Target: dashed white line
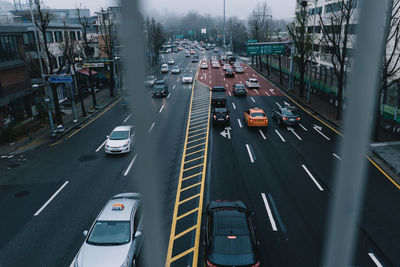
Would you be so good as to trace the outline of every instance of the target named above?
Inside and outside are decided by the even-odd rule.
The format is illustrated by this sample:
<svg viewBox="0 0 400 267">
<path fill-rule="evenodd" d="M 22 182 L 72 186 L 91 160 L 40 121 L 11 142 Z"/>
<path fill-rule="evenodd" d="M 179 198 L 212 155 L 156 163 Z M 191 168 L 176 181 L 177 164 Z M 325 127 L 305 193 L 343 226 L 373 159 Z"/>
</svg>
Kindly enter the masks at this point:
<svg viewBox="0 0 400 267">
<path fill-rule="evenodd" d="M 232 102 L 232 105 L 235 110 L 236 110 L 236 107 L 234 102 Z"/>
<path fill-rule="evenodd" d="M 302 141 L 302 138 L 296 133 L 294 129 L 289 129 L 289 131 L 291 131 L 298 139 L 298 140 Z"/>
<path fill-rule="evenodd" d="M 70 181 L 65 181 L 63 185 L 57 190 L 43 206 L 34 214 L 34 216 L 38 216 L 46 207 L 60 192 L 69 182 Z"/>
<path fill-rule="evenodd" d="M 171 95 L 171 93 L 169 93 L 167 97 L 167 99 L 169 99 Z"/>
<path fill-rule="evenodd" d="M 373 253 L 368 253 L 369 256 L 376 265 L 378 267 L 383 267 L 383 266 L 376 257 Z"/>
<path fill-rule="evenodd" d="M 282 141 L 285 142 L 285 140 L 282 136 L 278 131 L 278 130 L 275 129 L 275 131 Z"/>
<path fill-rule="evenodd" d="M 107 139 L 96 149 L 96 153 L 97 152 L 104 146 L 107 141 Z"/>
<path fill-rule="evenodd" d="M 257 94 L 259 94 L 258 90 L 254 89 L 252 90 Z"/>
<path fill-rule="evenodd" d="M 176 85 L 175 86 L 174 84 L 173 89 L 175 89 Z"/>
<path fill-rule="evenodd" d="M 340 158 L 337 154 L 333 153 L 331 154 L 339 160 L 342 160 L 341 157 Z"/>
<path fill-rule="evenodd" d="M 242 125 L 240 119 L 237 119 L 238 123 L 240 128 L 242 128 Z"/>
<path fill-rule="evenodd" d="M 136 159 L 137 155 L 135 153 L 135 155 L 128 166 L 123 175 L 126 176 L 127 176 L 132 166 Z"/>
<path fill-rule="evenodd" d="M 307 128 L 306 128 L 301 124 L 299 122 L 300 127 L 304 129 L 306 131 L 308 131 Z"/>
<path fill-rule="evenodd" d="M 264 140 L 266 140 L 266 136 L 264 134 L 261 129 L 259 129 L 259 133 L 260 133 Z"/>
<path fill-rule="evenodd" d="M 326 139 L 329 140 L 331 139 L 324 134 L 318 129 L 314 127 L 312 128 L 316 131 Z"/>
<path fill-rule="evenodd" d="M 229 90 L 228 92 L 229 96 L 231 96 L 231 92 Z"/>
<path fill-rule="evenodd" d="M 250 148 L 248 144 L 246 144 L 247 151 L 249 155 L 250 161 L 252 163 L 254 163 L 254 159 L 252 154 L 252 150 L 251 152 Z"/>
<path fill-rule="evenodd" d="M 225 85 L 228 87 L 228 84 Z"/>
<path fill-rule="evenodd" d="M 148 132 L 150 133 L 155 125 L 155 122 L 153 122 Z"/>
<path fill-rule="evenodd" d="M 265 93 L 267 96 L 271 96 L 270 95 L 266 90 Z"/>
<path fill-rule="evenodd" d="M 164 105 L 162 105 L 159 111 L 159 113 L 161 113 L 164 107 Z"/>
<path fill-rule="evenodd" d="M 277 102 L 276 101 L 276 106 L 277 104 L 280 109 L 281 107 L 281 105 Z"/>
<path fill-rule="evenodd" d="M 266 209 L 269 220 L 271 224 L 272 229 L 273 231 L 277 231 L 278 230 L 274 219 L 272 213 L 272 212 L 269 205 L 266 197 L 264 193 L 261 193 L 262 198 Z"/>
<path fill-rule="evenodd" d="M 127 119 L 126 117 L 123 121 L 124 124 L 132 115 L 131 113 L 128 117 L 127 115 Z"/>
<path fill-rule="evenodd" d="M 179 82 L 179 78 L 178 77 L 177 82 Z"/>
<path fill-rule="evenodd" d="M 318 182 L 311 173 L 305 165 L 302 165 L 303 168 L 315 184 L 318 188 L 320 191 L 324 191 L 324 190 Z"/>
<path fill-rule="evenodd" d="M 254 103 L 256 102 L 252 96 L 251 99 Z"/>
</svg>

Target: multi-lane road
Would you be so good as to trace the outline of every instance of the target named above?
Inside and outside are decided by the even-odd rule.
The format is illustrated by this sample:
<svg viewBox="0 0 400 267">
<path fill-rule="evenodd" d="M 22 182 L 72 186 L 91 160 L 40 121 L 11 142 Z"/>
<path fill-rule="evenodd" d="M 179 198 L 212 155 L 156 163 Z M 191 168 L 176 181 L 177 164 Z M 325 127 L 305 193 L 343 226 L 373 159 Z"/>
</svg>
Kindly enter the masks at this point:
<svg viewBox="0 0 400 267">
<path fill-rule="evenodd" d="M 164 234 L 165 258 L 170 266 L 203 266 L 202 233 L 202 211 L 208 201 L 220 199 L 243 200 L 254 213 L 257 237 L 260 241 L 260 253 L 263 266 L 319 266 L 322 258 L 329 203 L 333 198 L 332 191 L 336 166 L 341 161 L 338 145 L 342 136 L 328 124 L 299 107 L 301 127 L 293 129 L 278 126 L 271 118 L 268 129 L 248 129 L 243 120 L 243 111 L 252 107 L 263 108 L 269 117 L 272 109 L 280 106 L 297 104 L 244 63 L 245 73 L 226 79 L 220 69 L 198 70 L 198 63 L 193 63 L 181 52 L 165 56 L 164 61 L 171 56 L 184 71 L 198 76 L 194 85 L 182 85 L 179 74 L 158 75 L 166 78 L 170 94 L 164 98 L 154 98 L 152 102 L 153 120 L 147 129 L 164 160 L 155 163 L 164 175 L 160 181 L 165 214 L 164 221 L 160 222 Z M 0 170 L 0 266 L 69 266 L 83 242 L 82 231 L 88 228 L 108 199 L 117 193 L 138 191 L 135 170 L 135 152 L 122 156 L 105 156 L 103 146 L 107 135 L 115 126 L 133 124 L 138 114 L 134 114 L 117 100 L 106 108 L 98 117 L 72 132 L 61 142 L 24 153 L 19 165 Z M 373 165 L 369 163 L 367 183 L 354 266 L 400 266 L 400 215 L 400 194 L 398 186 Z M 212 126 L 209 122 L 209 86 L 221 85 L 226 87 L 231 119 L 230 129 Z M 231 92 L 233 83 L 243 83 L 250 77 L 258 77 L 262 89 L 249 91 L 246 97 L 234 97 Z M 197 52 L 202 57 L 210 57 L 214 52 Z"/>
</svg>

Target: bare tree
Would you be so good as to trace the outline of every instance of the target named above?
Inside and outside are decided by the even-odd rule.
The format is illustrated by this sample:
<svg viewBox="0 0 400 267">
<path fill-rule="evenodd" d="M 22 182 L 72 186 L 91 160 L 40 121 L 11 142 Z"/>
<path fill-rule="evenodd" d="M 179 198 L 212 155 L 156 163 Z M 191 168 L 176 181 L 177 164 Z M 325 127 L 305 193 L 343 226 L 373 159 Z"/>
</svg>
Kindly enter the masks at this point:
<svg viewBox="0 0 400 267">
<path fill-rule="evenodd" d="M 246 47 L 245 43 L 248 39 L 248 35 L 245 23 L 242 21 L 237 17 L 231 17 L 228 19 L 227 28 L 227 33 L 228 39 L 231 43 L 232 51 L 237 53 L 245 51 Z"/>
<path fill-rule="evenodd" d="M 299 85 L 299 96 L 302 97 L 304 96 L 305 83 L 304 80 L 307 64 L 311 58 L 311 54 L 312 38 L 311 34 L 307 32 L 307 24 L 310 16 L 306 9 L 306 5 L 302 5 L 300 9 L 296 12 L 295 16 L 295 20 L 287 27 L 289 34 L 293 41 L 295 48 L 295 53 L 293 57 L 294 62 L 297 64 L 300 76 Z"/>
<path fill-rule="evenodd" d="M 319 14 L 319 21 L 322 31 L 322 43 L 325 49 L 327 49 L 330 55 L 330 60 L 333 66 L 334 73 L 337 79 L 337 86 L 338 90 L 337 97 L 337 108 L 336 119 L 341 121 L 343 106 L 343 91 L 345 83 L 346 75 L 349 66 L 348 53 L 348 47 L 352 38 L 352 32 L 350 28 L 355 19 L 356 0 L 342 0 L 335 3 L 330 8 L 329 17 L 325 20 L 323 19 L 321 14 Z"/>
<path fill-rule="evenodd" d="M 156 22 L 155 18 L 151 18 L 151 20 L 148 16 L 145 20 L 145 36 L 146 44 L 148 52 L 150 52 L 154 55 L 151 64 L 154 67 L 157 63 L 159 59 L 159 52 L 162 47 L 162 46 L 166 41 L 167 40 L 166 35 L 162 26 L 160 22 Z"/>
</svg>

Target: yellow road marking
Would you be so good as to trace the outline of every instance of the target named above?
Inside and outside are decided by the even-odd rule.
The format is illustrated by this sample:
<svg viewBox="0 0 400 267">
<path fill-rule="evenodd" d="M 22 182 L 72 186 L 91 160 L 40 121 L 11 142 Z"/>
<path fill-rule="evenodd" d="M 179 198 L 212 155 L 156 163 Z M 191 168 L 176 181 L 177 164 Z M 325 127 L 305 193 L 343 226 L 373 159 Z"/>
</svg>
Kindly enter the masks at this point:
<svg viewBox="0 0 400 267">
<path fill-rule="evenodd" d="M 191 227 L 176 235 L 175 235 L 174 239 L 177 239 L 191 231 L 195 229 L 196 227 L 196 225 L 195 225 Z"/>
<path fill-rule="evenodd" d="M 199 182 L 190 186 L 184 187 L 186 188 L 181 189 L 181 192 L 185 191 L 191 188 L 196 187 L 196 186 L 201 184 L 201 182 Z"/>
<path fill-rule="evenodd" d="M 190 127 L 189 130 L 201 127 L 205 127 L 205 125 L 203 125 L 207 122 L 202 122 L 201 124 L 193 126 Z"/>
<path fill-rule="evenodd" d="M 179 205 L 187 202 L 188 201 L 189 201 L 195 198 L 199 197 L 200 194 L 195 194 L 197 195 L 194 195 L 183 200 L 177 203 L 179 204 Z M 179 192 L 181 191 L 180 189 Z"/>
<path fill-rule="evenodd" d="M 189 147 L 188 146 L 187 150 L 192 149 L 196 147 L 201 146 L 205 144 L 205 142 L 203 142 L 203 143 Z"/>
<path fill-rule="evenodd" d="M 207 137 L 202 137 L 197 139 L 187 142 L 189 143 L 187 144 L 191 143 L 196 142 L 200 140 L 204 139 Z"/>
<path fill-rule="evenodd" d="M 188 138 L 192 138 L 196 137 L 200 135 L 204 135 L 206 133 L 198 133 L 200 134 L 196 134 L 188 137 Z"/>
<path fill-rule="evenodd" d="M 203 110 L 207 110 L 210 108 L 208 107 L 204 107 L 206 108 L 201 108 L 193 111 L 192 114 L 197 114 L 203 112 L 205 111 Z"/>
<path fill-rule="evenodd" d="M 198 114 L 192 115 L 192 118 L 190 119 L 195 118 L 196 119 L 202 117 L 208 113 L 208 110 L 200 112 Z"/>
<path fill-rule="evenodd" d="M 399 189 L 400 189 L 400 185 L 395 182 L 382 168 L 378 166 L 378 164 L 374 161 L 368 156 L 367 155 L 367 159 L 383 174 L 384 174 L 385 177 L 391 182 Z"/>
<path fill-rule="evenodd" d="M 205 119 L 204 121 L 198 121 L 190 124 L 192 128 L 193 127 L 196 125 L 199 125 L 207 123 L 208 119 L 209 118 Z"/>
<path fill-rule="evenodd" d="M 199 209 L 197 208 L 194 209 L 183 214 L 177 217 L 177 220 L 179 220 L 197 211 Z"/>
<path fill-rule="evenodd" d="M 195 166 L 184 169 L 183 170 L 183 171 L 187 171 L 192 169 L 197 168 L 203 165 L 203 163 L 202 163 L 200 164 L 199 164 Z"/>
<path fill-rule="evenodd" d="M 186 154 L 186 156 L 188 156 L 201 152 L 205 150 L 205 148 L 203 149 L 197 150 L 197 151 Z"/>
<path fill-rule="evenodd" d="M 191 108 L 195 109 L 199 109 L 201 107 L 208 107 L 209 103 L 198 103 L 200 104 L 197 104 Z"/>
<path fill-rule="evenodd" d="M 204 158 L 204 155 L 190 160 L 189 161 L 185 161 L 185 164 L 199 159 Z"/>
<path fill-rule="evenodd" d="M 190 132 L 190 134 L 201 131 L 205 130 L 207 128 L 205 125 L 205 127 L 192 131 L 193 130 L 189 130 Z"/>
<path fill-rule="evenodd" d="M 203 173 L 201 172 L 194 174 L 190 176 L 182 178 L 182 181 L 190 179 L 195 177 Z"/>
<path fill-rule="evenodd" d="M 191 248 L 179 254 L 171 259 L 171 262 L 178 260 L 180 258 L 181 258 L 194 251 L 194 247 Z"/>
<path fill-rule="evenodd" d="M 209 118 L 205 118 L 203 117 L 204 115 L 203 116 L 199 116 L 194 119 L 191 119 L 192 123 L 194 121 L 201 120 L 205 120 Z"/>
</svg>

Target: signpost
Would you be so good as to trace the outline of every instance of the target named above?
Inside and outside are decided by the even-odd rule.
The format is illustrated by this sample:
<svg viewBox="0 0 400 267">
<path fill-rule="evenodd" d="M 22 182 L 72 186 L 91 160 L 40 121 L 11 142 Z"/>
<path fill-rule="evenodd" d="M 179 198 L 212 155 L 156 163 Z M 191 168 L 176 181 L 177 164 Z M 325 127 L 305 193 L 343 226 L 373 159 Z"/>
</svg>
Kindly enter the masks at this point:
<svg viewBox="0 0 400 267">
<path fill-rule="evenodd" d="M 72 83 L 73 81 L 72 76 L 70 75 L 50 75 L 48 79 L 49 83 Z"/>
<path fill-rule="evenodd" d="M 258 43 L 254 43 L 248 42 L 254 40 L 249 40 L 247 43 L 247 55 L 265 55 L 280 54 L 284 54 L 285 50 L 285 46 L 289 44 L 288 42 L 274 42 Z"/>
<path fill-rule="evenodd" d="M 254 43 L 258 43 L 257 39 L 251 39 L 246 42 L 248 44 Z"/>
<path fill-rule="evenodd" d="M 104 67 L 104 63 L 103 62 L 99 63 L 94 63 L 96 62 L 90 63 L 92 62 L 86 62 L 88 63 L 83 63 L 83 68 L 97 68 Z"/>
</svg>

